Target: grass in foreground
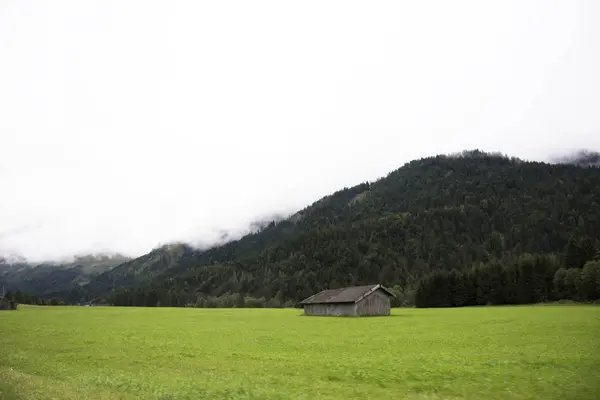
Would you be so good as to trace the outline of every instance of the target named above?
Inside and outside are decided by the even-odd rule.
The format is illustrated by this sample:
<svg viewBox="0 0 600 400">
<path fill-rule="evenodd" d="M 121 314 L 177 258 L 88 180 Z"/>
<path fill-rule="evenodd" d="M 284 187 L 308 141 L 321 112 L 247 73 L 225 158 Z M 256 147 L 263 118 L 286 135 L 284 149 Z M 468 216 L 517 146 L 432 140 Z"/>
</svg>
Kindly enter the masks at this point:
<svg viewBox="0 0 600 400">
<path fill-rule="evenodd" d="M 577 399 L 600 399 L 600 306 L 533 306 L 452 309 L 395 309 L 390 317 L 358 318 L 304 317 L 299 310 L 253 309 L 197 309 L 81 307 L 22 307 L 16 312 L 0 312 L 0 399 L 312 399 Z"/>
</svg>

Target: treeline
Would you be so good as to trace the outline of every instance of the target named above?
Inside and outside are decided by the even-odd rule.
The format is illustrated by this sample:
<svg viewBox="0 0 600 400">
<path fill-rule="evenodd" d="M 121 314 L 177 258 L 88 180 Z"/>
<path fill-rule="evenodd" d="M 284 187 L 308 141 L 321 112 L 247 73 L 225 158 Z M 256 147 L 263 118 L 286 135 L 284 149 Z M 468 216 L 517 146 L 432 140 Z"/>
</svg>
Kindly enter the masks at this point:
<svg viewBox="0 0 600 400">
<path fill-rule="evenodd" d="M 158 307 L 184 307 L 209 308 L 290 308 L 295 306 L 295 302 L 290 300 L 286 301 L 276 297 L 268 299 L 263 297 L 259 298 L 250 296 L 246 296 L 241 293 L 226 293 L 220 296 L 214 296 L 199 294 L 177 293 L 171 292 L 147 291 L 143 289 L 133 289 L 123 288 L 112 293 L 109 297 L 109 304 L 117 306 L 135 306 Z"/>
<path fill-rule="evenodd" d="M 284 299 L 283 292 L 279 291 L 274 297 L 255 297 L 239 292 L 227 292 L 218 296 L 209 295 L 194 291 L 173 291 L 149 290 L 145 288 L 122 288 L 111 293 L 107 298 L 108 304 L 118 306 L 172 307 L 222 308 L 286 308 L 297 307 L 298 301 L 291 299 Z M 414 289 L 404 290 L 397 285 L 387 288 L 397 296 L 392 300 L 392 307 L 408 307 L 414 305 Z"/>
<path fill-rule="evenodd" d="M 477 305 L 497 305 L 528 304 L 561 300 L 570 300 L 584 302 L 600 300 L 600 257 L 594 255 L 595 260 L 584 260 L 574 266 L 568 267 L 571 260 L 568 253 L 561 257 L 554 255 L 522 255 L 516 258 L 500 260 L 474 266 L 465 270 L 437 271 L 429 273 L 420 280 L 415 293 L 415 306 L 420 307 L 457 307 Z"/>
<path fill-rule="evenodd" d="M 26 293 L 20 291 L 12 292 L 8 291 L 5 296 L 9 300 L 14 301 L 19 304 L 40 305 L 63 305 L 66 303 L 62 300 L 57 298 L 41 298 L 35 295 L 30 295 Z"/>
</svg>

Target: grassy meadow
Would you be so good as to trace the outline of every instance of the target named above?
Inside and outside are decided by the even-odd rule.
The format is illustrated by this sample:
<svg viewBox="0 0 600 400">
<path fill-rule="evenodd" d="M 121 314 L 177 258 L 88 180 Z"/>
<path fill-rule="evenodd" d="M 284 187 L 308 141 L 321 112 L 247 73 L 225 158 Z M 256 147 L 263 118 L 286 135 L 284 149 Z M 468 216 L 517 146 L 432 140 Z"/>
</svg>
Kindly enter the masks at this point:
<svg viewBox="0 0 600 400">
<path fill-rule="evenodd" d="M 394 309 L 391 317 L 357 318 L 307 317 L 298 309 L 201 309 L 90 307 L 22 307 L 16 312 L 0 312 L 0 399 L 411 399 L 600 399 L 600 306 L 551 306 L 491 307 L 452 309 Z"/>
</svg>

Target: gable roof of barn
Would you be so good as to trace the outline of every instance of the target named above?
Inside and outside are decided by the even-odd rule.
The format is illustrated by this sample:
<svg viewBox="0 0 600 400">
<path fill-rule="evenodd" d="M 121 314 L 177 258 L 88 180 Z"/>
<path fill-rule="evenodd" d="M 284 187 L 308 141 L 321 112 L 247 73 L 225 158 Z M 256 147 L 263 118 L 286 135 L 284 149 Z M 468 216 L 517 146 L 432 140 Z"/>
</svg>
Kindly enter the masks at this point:
<svg viewBox="0 0 600 400">
<path fill-rule="evenodd" d="M 307 298 L 298 304 L 302 304 L 347 303 L 356 303 L 368 295 L 379 289 L 381 290 L 391 297 L 395 297 L 395 295 L 383 286 L 377 284 L 375 285 L 358 286 L 324 290 Z"/>
</svg>

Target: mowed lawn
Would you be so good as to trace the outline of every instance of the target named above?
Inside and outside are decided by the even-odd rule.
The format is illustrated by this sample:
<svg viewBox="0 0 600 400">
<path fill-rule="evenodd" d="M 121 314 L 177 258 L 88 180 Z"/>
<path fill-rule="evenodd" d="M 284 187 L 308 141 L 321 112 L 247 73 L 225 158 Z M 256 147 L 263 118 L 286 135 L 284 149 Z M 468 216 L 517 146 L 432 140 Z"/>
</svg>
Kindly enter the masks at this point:
<svg viewBox="0 0 600 400">
<path fill-rule="evenodd" d="M 0 312 L 0 399 L 11 399 L 376 399 L 600 399 L 600 306 L 536 306 L 447 309 L 395 309 L 390 317 L 360 318 L 307 317 L 298 309 L 207 309 L 80 307 L 22 307 L 16 312 Z"/>
</svg>

